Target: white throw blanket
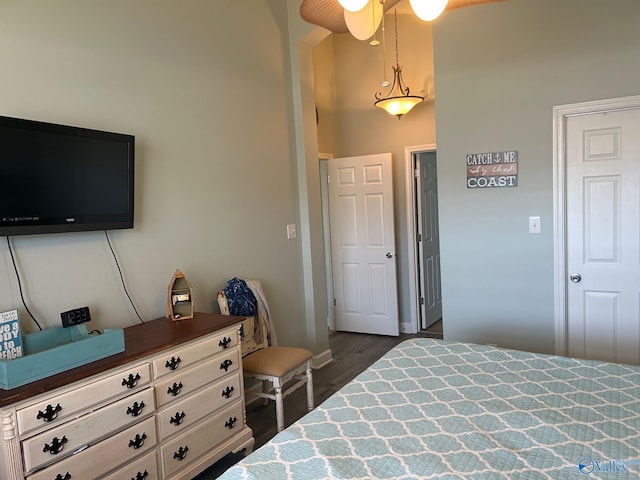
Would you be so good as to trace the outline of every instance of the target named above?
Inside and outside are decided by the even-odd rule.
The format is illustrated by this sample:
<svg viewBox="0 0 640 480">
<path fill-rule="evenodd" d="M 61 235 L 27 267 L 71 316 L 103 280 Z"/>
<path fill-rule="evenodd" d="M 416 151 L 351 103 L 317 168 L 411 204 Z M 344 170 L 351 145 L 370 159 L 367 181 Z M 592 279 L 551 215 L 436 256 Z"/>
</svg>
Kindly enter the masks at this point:
<svg viewBox="0 0 640 480">
<path fill-rule="evenodd" d="M 271 320 L 269 309 L 260 281 L 248 279 L 244 279 L 247 285 L 253 293 L 256 298 L 257 306 L 257 310 L 256 314 L 261 326 L 266 329 L 267 344 L 270 346 L 277 346 L 276 332 Z"/>
</svg>

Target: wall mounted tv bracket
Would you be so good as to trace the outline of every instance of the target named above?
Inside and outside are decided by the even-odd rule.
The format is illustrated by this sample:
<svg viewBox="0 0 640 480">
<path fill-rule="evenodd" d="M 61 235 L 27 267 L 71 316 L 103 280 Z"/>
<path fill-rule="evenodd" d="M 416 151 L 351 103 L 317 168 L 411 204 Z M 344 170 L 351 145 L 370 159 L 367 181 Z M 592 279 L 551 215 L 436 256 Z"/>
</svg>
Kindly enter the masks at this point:
<svg viewBox="0 0 640 480">
<path fill-rule="evenodd" d="M 85 306 L 67 311 L 60 314 L 61 315 L 62 323 L 63 327 L 68 327 L 88 322 L 91 320 L 90 314 L 88 306 Z"/>
</svg>

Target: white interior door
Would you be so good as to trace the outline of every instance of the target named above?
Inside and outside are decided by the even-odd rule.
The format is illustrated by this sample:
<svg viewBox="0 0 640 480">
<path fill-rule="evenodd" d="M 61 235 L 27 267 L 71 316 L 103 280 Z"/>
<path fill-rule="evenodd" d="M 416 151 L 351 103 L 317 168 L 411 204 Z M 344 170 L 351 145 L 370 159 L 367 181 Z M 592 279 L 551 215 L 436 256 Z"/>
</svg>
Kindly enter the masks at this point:
<svg viewBox="0 0 640 480">
<path fill-rule="evenodd" d="M 640 109 L 572 116 L 568 118 L 566 130 L 567 160 L 567 287 L 567 343 L 569 356 L 636 364 L 640 363 Z"/>
<path fill-rule="evenodd" d="M 392 170 L 391 153 L 328 160 L 330 225 L 336 330 L 397 336 L 399 334 L 395 253 Z"/>
<path fill-rule="evenodd" d="M 439 226 L 438 217 L 438 201 L 437 178 L 436 151 L 416 154 L 415 166 L 416 190 L 419 194 L 417 201 L 419 269 L 421 320 L 421 328 L 425 329 L 442 318 L 442 306 L 440 272 Z"/>
</svg>

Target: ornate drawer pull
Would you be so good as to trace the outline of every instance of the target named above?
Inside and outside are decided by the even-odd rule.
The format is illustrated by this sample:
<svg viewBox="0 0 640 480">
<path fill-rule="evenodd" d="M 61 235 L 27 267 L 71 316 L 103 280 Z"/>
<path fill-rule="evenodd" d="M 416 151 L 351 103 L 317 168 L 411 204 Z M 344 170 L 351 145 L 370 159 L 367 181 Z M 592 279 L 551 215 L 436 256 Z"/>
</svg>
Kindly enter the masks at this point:
<svg viewBox="0 0 640 480">
<path fill-rule="evenodd" d="M 173 458 L 178 460 L 179 461 L 183 460 L 186 456 L 186 454 L 189 450 L 188 446 L 184 446 L 186 447 L 180 447 L 177 452 L 174 452 Z"/>
<path fill-rule="evenodd" d="M 182 381 L 178 384 L 174 382 L 172 387 L 168 387 L 167 393 L 173 396 L 177 396 L 180 392 L 183 386 Z"/>
<path fill-rule="evenodd" d="M 145 405 L 144 401 L 139 402 L 141 403 L 136 402 L 130 407 L 128 407 L 126 413 L 134 417 L 136 417 L 140 415 Z"/>
<path fill-rule="evenodd" d="M 129 378 L 123 378 L 122 382 L 122 386 L 125 386 L 130 389 L 135 387 L 138 383 L 141 377 L 140 377 L 139 373 L 136 373 L 135 378 L 133 374 L 129 374 Z"/>
<path fill-rule="evenodd" d="M 234 415 L 234 417 L 230 417 L 228 421 L 226 422 L 225 423 L 225 427 L 229 429 L 233 429 L 237 421 L 237 419 Z"/>
<path fill-rule="evenodd" d="M 143 480 L 149 475 L 146 469 L 144 472 L 138 472 L 136 476 L 137 477 L 132 477 L 131 480 Z"/>
<path fill-rule="evenodd" d="M 219 342 L 219 346 L 223 348 L 223 349 L 227 349 L 231 343 L 232 341 L 230 337 L 225 337 Z"/>
<path fill-rule="evenodd" d="M 41 419 L 45 422 L 50 422 L 57 418 L 57 414 L 63 409 L 58 403 L 54 408 L 50 403 L 45 409 L 45 411 L 43 412 L 39 410 L 36 419 Z"/>
<path fill-rule="evenodd" d="M 230 359 L 226 359 L 225 361 L 220 364 L 220 369 L 222 369 L 226 372 L 233 363 Z"/>
<path fill-rule="evenodd" d="M 179 357 L 176 358 L 172 356 L 171 360 L 165 363 L 165 367 L 171 370 L 176 370 L 181 362 L 181 358 Z"/>
<path fill-rule="evenodd" d="M 229 398 L 232 396 L 234 389 L 234 387 L 232 386 L 227 386 L 222 392 L 222 396 L 228 399 Z"/>
<path fill-rule="evenodd" d="M 64 435 L 61 440 L 57 437 L 54 437 L 50 445 L 45 443 L 43 450 L 43 452 L 48 452 L 52 455 L 55 455 L 61 452 L 68 440 Z"/>
<path fill-rule="evenodd" d="M 146 433 L 141 434 L 143 435 L 137 434 L 136 434 L 135 438 L 131 440 L 130 441 L 128 445 L 129 447 L 133 447 L 134 449 L 138 449 L 142 447 L 147 437 Z"/>
<path fill-rule="evenodd" d="M 65 472 L 67 473 L 63 476 L 62 474 L 58 474 L 55 478 L 54 480 L 70 480 L 72 477 L 69 472 Z"/>
<path fill-rule="evenodd" d="M 184 411 L 180 412 L 176 412 L 175 416 L 170 419 L 170 424 L 175 424 L 176 426 L 180 425 L 183 421 L 186 415 Z"/>
</svg>

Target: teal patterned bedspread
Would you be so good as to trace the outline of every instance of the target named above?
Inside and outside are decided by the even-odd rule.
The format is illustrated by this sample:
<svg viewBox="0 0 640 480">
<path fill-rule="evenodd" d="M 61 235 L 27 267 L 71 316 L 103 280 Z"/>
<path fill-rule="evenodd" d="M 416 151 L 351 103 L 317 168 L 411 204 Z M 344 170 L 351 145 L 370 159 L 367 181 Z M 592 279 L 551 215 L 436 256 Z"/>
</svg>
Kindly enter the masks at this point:
<svg viewBox="0 0 640 480">
<path fill-rule="evenodd" d="M 411 339 L 398 345 L 329 399 L 223 474 L 222 479 L 280 480 L 347 479 L 560 479 L 640 477 L 640 367 L 544 355 L 471 344 L 452 343 L 428 339 Z"/>
</svg>

